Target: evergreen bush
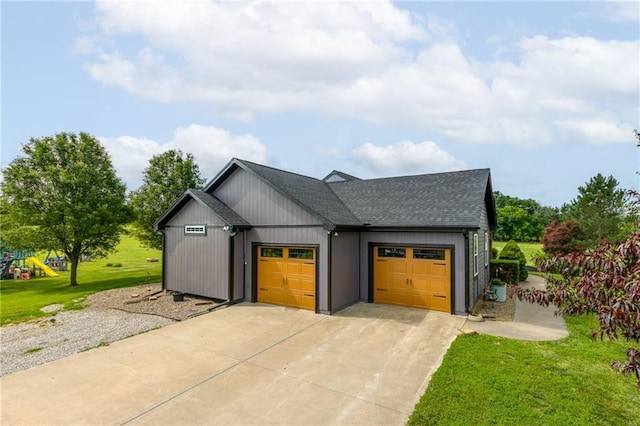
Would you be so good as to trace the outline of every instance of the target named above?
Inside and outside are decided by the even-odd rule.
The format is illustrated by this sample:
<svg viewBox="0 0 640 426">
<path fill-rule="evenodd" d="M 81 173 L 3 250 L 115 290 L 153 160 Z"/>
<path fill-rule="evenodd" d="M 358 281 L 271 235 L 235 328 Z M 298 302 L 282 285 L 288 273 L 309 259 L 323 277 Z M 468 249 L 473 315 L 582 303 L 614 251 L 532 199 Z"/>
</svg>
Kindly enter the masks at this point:
<svg viewBox="0 0 640 426">
<path fill-rule="evenodd" d="M 519 263 L 519 269 L 518 282 L 526 280 L 528 276 L 528 272 L 526 268 L 526 258 L 524 254 L 518 245 L 514 240 L 510 240 L 503 248 L 500 254 L 499 259 L 504 260 L 517 260 Z"/>
</svg>

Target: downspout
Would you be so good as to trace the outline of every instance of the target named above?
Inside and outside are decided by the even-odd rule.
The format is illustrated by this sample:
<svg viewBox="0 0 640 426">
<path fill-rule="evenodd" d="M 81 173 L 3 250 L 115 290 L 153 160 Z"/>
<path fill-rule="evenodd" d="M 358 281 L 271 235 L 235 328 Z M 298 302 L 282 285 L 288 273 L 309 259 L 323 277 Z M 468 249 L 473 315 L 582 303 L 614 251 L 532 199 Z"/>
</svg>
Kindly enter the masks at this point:
<svg viewBox="0 0 640 426">
<path fill-rule="evenodd" d="M 228 274 L 228 296 L 227 300 L 228 304 L 232 304 L 234 300 L 234 254 L 234 238 L 235 234 L 233 228 L 229 234 L 229 251 Z"/>
<path fill-rule="evenodd" d="M 328 258 L 327 262 L 328 266 L 327 289 L 328 295 L 328 312 L 330 316 L 332 312 L 332 232 L 328 230 L 328 245 L 327 243 L 328 248 L 327 253 L 328 251 Z"/>
<path fill-rule="evenodd" d="M 469 233 L 466 229 L 463 233 L 465 244 L 464 242 L 465 250 L 465 308 L 466 312 L 470 314 L 470 301 L 471 297 L 470 294 L 471 288 L 470 271 L 470 266 L 469 268 L 470 259 L 469 252 L 470 248 Z"/>
<path fill-rule="evenodd" d="M 165 229 L 161 230 L 162 236 L 162 270 L 161 285 L 161 289 L 164 291 L 166 288 L 165 284 L 166 270 L 167 261 L 166 256 L 166 235 L 164 230 Z"/>
<path fill-rule="evenodd" d="M 246 251 L 247 253 L 246 238 L 247 230 L 243 230 L 243 265 L 242 270 L 243 274 L 242 283 L 242 292 L 243 296 L 242 297 L 243 301 L 246 301 L 246 272 L 247 260 Z"/>
</svg>

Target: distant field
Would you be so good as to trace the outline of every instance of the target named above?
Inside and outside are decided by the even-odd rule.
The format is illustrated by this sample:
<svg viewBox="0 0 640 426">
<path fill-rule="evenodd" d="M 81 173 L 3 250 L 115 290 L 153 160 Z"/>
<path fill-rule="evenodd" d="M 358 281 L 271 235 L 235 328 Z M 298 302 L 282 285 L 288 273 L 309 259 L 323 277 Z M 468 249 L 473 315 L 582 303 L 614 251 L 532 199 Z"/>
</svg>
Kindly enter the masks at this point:
<svg viewBox="0 0 640 426">
<path fill-rule="evenodd" d="M 59 277 L 34 277 L 29 281 L 0 280 L 0 325 L 27 320 L 49 315 L 40 311 L 41 307 L 53 304 L 63 304 L 66 309 L 80 309 L 87 296 L 102 290 L 161 282 L 162 262 L 150 263 L 145 259 L 154 257 L 161 260 L 161 251 L 143 248 L 135 238 L 123 235 L 116 252 L 106 258 L 87 262 L 81 262 L 78 267 L 78 287 L 69 287 L 69 271 L 61 271 Z M 44 260 L 47 253 L 38 253 L 39 260 Z"/>
<path fill-rule="evenodd" d="M 531 259 L 535 255 L 542 252 L 542 243 L 529 243 L 521 242 L 523 243 L 518 243 L 518 245 L 525 255 L 527 259 L 527 265 L 534 266 L 534 265 Z M 497 241 L 493 241 L 493 246 L 500 252 L 503 248 L 505 246 L 506 242 Z"/>
</svg>

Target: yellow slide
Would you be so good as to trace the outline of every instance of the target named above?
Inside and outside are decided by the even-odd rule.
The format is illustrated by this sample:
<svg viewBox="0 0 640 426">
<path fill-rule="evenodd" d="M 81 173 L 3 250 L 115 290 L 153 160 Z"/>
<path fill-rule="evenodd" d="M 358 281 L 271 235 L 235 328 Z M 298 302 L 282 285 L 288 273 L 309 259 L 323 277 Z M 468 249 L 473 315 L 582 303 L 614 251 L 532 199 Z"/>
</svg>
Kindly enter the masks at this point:
<svg viewBox="0 0 640 426">
<path fill-rule="evenodd" d="M 39 267 L 47 276 L 51 277 L 55 277 L 59 276 L 59 274 L 48 266 L 46 265 L 38 259 L 34 257 L 29 257 L 25 260 L 33 262 L 35 266 Z"/>
</svg>

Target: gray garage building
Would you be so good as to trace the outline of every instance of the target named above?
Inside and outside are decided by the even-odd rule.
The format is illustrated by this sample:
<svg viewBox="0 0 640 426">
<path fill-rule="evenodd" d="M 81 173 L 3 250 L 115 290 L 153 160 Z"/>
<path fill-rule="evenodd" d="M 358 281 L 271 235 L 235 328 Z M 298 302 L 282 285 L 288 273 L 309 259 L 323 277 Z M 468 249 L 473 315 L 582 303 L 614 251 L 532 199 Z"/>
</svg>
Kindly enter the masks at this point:
<svg viewBox="0 0 640 426">
<path fill-rule="evenodd" d="M 496 227 L 496 215 L 489 169 L 483 169 L 376 179 L 361 179 L 335 170 L 321 180 L 234 158 L 202 190 L 189 190 L 157 221 L 156 228 L 164 234 L 163 265 L 163 285 L 165 289 L 232 302 L 244 301 L 269 303 L 312 310 L 318 313 L 331 314 L 359 301 L 392 304 L 463 314 L 467 313 L 481 296 L 489 279 L 490 232 Z"/>
</svg>

